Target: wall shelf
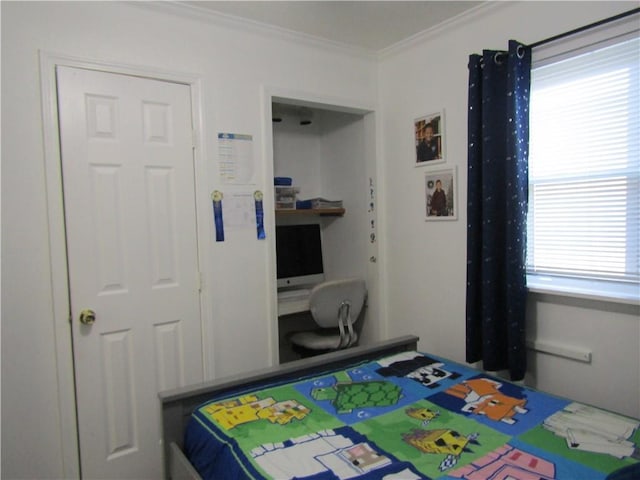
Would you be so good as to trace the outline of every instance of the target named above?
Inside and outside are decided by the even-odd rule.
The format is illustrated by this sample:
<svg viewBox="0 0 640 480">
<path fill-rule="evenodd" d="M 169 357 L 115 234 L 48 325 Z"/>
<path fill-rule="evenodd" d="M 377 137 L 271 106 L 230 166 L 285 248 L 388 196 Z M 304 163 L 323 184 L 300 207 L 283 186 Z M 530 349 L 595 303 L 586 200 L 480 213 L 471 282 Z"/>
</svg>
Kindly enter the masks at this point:
<svg viewBox="0 0 640 480">
<path fill-rule="evenodd" d="M 314 216 L 312 215 L 321 216 L 342 216 L 346 213 L 344 208 L 327 208 L 325 209 L 275 209 L 276 216 Z"/>
</svg>

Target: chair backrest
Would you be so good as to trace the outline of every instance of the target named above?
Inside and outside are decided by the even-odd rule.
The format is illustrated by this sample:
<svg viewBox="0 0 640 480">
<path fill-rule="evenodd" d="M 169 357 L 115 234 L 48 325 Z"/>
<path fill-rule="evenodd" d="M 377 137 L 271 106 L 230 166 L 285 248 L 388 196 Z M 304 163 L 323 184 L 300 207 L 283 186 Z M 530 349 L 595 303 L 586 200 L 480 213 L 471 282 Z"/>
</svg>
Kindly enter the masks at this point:
<svg viewBox="0 0 640 480">
<path fill-rule="evenodd" d="M 338 326 L 340 309 L 347 301 L 349 305 L 349 313 L 351 318 L 351 322 L 355 324 L 363 307 L 367 292 L 364 280 L 360 278 L 347 278 L 320 283 L 313 288 L 310 294 L 309 301 L 311 314 L 318 325 L 322 328 L 334 328 Z"/>
</svg>

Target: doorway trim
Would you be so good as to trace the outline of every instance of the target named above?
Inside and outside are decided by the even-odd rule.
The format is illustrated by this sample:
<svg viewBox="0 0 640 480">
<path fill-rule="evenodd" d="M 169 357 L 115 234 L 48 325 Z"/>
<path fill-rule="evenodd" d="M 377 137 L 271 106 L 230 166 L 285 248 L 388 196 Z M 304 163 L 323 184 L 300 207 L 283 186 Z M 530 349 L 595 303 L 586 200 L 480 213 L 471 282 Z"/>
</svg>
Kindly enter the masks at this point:
<svg viewBox="0 0 640 480">
<path fill-rule="evenodd" d="M 208 204 L 205 145 L 201 134 L 204 130 L 201 76 L 197 75 L 162 70 L 151 67 L 104 62 L 43 51 L 39 51 L 40 63 L 40 82 L 43 132 L 50 271 L 50 280 L 58 391 L 57 398 L 59 409 L 59 426 L 63 473 L 64 478 L 81 478 L 77 420 L 72 336 L 70 312 L 70 295 L 68 284 L 67 255 L 62 180 L 61 155 L 59 137 L 56 67 L 63 66 L 141 77 L 186 85 L 190 86 L 194 152 L 194 180 L 197 229 L 198 263 L 200 274 L 200 313 L 202 333 L 203 368 L 204 378 L 208 378 L 213 359 L 205 345 L 205 339 L 210 346 L 214 329 L 209 329 L 204 319 L 210 318 L 211 299 L 203 285 L 207 262 L 206 242 L 208 237 Z"/>
<path fill-rule="evenodd" d="M 264 137 L 265 178 L 274 178 L 274 168 L 272 104 L 277 103 L 360 115 L 365 126 L 366 146 L 366 158 L 371 159 L 364 174 L 374 178 L 377 184 L 377 204 L 382 205 L 384 201 L 384 190 L 381 180 L 383 176 L 383 167 L 380 155 L 382 151 L 382 127 L 377 105 L 348 98 L 338 97 L 287 88 L 278 87 L 262 84 L 261 89 L 263 139 Z M 383 253 L 385 246 L 384 239 L 380 234 L 375 245 L 370 246 L 369 256 L 376 259 L 368 266 L 368 280 L 374 278 L 375 282 L 369 282 L 369 291 L 375 293 L 372 297 L 377 299 L 372 307 L 376 320 L 370 323 L 372 334 L 366 339 L 373 342 L 388 337 L 387 320 L 387 298 L 379 293 L 386 291 L 386 262 Z M 267 285 L 271 285 L 268 293 L 269 331 L 269 354 L 271 365 L 279 365 L 279 327 L 277 296 L 275 240 L 267 252 Z M 265 215 L 268 237 L 275 238 L 275 211 L 272 207 Z M 376 215 L 377 231 L 384 231 L 385 225 L 384 212 L 379 209 Z M 269 198 L 274 198 L 274 185 L 268 181 L 265 187 L 265 195 Z"/>
</svg>

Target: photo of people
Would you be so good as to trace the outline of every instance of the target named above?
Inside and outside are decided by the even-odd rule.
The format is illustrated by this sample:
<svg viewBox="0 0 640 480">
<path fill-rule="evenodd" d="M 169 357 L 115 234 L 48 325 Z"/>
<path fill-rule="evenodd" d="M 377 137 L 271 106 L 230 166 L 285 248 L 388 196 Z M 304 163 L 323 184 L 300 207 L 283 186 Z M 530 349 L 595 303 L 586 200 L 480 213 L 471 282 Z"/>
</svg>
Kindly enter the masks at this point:
<svg viewBox="0 0 640 480">
<path fill-rule="evenodd" d="M 455 200 L 456 188 L 455 169 L 446 169 L 426 173 L 425 178 L 425 196 L 426 216 L 427 220 L 452 220 L 457 218 L 457 208 Z"/>
<path fill-rule="evenodd" d="M 416 161 L 416 165 L 423 165 L 444 162 L 443 147 L 443 117 L 442 113 L 436 113 L 418 119 L 414 121 L 415 135 Z"/>
</svg>

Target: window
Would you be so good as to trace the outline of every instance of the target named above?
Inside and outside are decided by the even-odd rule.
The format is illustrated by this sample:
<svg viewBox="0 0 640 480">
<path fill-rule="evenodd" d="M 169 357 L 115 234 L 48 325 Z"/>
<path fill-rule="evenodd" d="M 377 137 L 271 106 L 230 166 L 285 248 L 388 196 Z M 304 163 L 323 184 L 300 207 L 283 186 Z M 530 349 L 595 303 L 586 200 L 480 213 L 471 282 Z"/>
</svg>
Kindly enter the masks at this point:
<svg viewBox="0 0 640 480">
<path fill-rule="evenodd" d="M 598 298 L 607 298 L 635 302 L 640 296 L 640 42 L 637 31 L 587 45 L 576 49 L 574 44 L 559 56 L 557 44 L 553 55 L 534 55 L 532 74 L 530 116 L 529 194 L 527 270 L 530 290 L 555 291 Z"/>
</svg>

